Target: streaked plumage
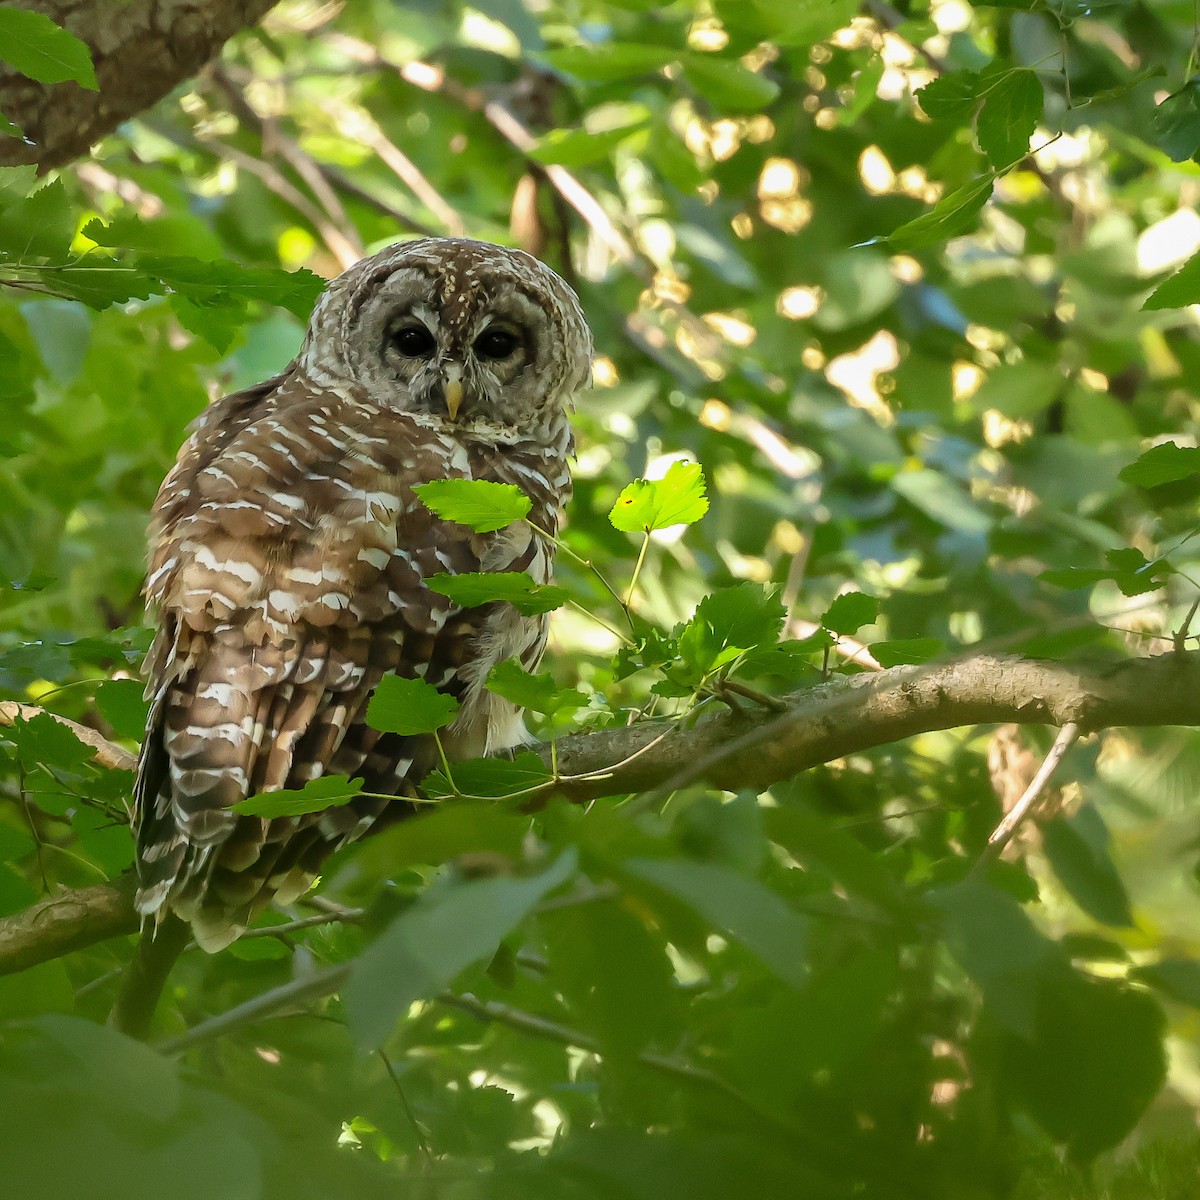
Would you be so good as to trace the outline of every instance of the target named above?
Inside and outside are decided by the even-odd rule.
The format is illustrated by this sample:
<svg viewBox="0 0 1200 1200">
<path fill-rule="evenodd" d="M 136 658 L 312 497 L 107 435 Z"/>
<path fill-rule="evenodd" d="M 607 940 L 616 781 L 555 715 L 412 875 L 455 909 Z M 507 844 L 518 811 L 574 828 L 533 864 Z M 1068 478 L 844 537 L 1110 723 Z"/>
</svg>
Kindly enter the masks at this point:
<svg viewBox="0 0 1200 1200">
<path fill-rule="evenodd" d="M 270 899 L 288 903 L 304 891 L 331 850 L 405 807 L 405 801 L 362 798 L 322 813 L 269 821 L 232 814 L 231 805 L 250 794 L 298 786 L 327 772 L 362 777 L 368 791 L 404 796 L 435 763 L 432 738 L 379 734 L 364 723 L 367 701 L 385 672 L 421 677 L 459 699 L 462 711 L 445 739 L 449 753 L 463 758 L 517 745 L 525 736 L 520 711 L 482 688 L 492 664 L 510 656 L 531 669 L 545 646 L 545 617 L 523 617 L 503 602 L 462 610 L 423 583 L 436 572 L 527 570 L 538 583 L 550 578 L 552 546 L 521 522 L 487 535 L 435 518 L 415 497 L 412 486 L 435 479 L 470 478 L 515 484 L 532 499 L 531 521 L 554 533 L 569 489 L 567 401 L 586 378 L 592 344 L 573 292 L 550 270 L 523 253 L 460 239 L 427 239 L 383 250 L 332 281 L 319 303 L 299 357 L 276 378 L 213 403 L 199 419 L 154 505 L 147 595 L 158 611 L 158 634 L 147 661 L 151 710 L 135 794 L 141 913 L 157 920 L 170 909 L 191 923 L 199 944 L 212 951 L 230 943 Z"/>
</svg>

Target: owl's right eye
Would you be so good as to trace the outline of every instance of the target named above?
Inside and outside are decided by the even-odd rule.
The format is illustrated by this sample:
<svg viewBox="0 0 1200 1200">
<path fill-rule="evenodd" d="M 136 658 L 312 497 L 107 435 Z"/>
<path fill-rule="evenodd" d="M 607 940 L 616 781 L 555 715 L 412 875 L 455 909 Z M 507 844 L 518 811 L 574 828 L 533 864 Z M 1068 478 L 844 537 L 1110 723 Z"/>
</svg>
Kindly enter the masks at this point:
<svg viewBox="0 0 1200 1200">
<path fill-rule="evenodd" d="M 392 331 L 390 338 L 392 345 L 405 357 L 425 359 L 432 356 L 436 348 L 435 341 L 432 334 L 422 325 L 409 325 Z"/>
</svg>

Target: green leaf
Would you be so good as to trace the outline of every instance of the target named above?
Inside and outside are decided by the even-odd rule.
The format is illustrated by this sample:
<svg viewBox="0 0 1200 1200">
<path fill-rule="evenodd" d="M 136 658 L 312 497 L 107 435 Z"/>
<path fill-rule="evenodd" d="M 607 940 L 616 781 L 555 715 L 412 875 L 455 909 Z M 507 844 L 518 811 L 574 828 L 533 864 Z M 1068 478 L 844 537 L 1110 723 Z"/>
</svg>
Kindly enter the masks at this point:
<svg viewBox="0 0 1200 1200">
<path fill-rule="evenodd" d="M 1148 984 L 1172 999 L 1189 1005 L 1194 1008 L 1200 1008 L 1200 962 L 1193 959 L 1181 959 L 1167 958 L 1148 965 L 1137 967 L 1131 973 L 1134 978 Z"/>
<path fill-rule="evenodd" d="M 1150 311 L 1183 307 L 1200 302 L 1200 254 L 1195 254 L 1175 273 L 1158 286 L 1150 295 L 1142 306 L 1143 310 Z"/>
<path fill-rule="evenodd" d="M 1042 84 L 1033 69 L 1005 69 L 995 82 L 987 73 L 983 77 L 986 99 L 977 119 L 976 134 L 981 148 L 994 168 L 1002 169 L 1022 159 L 1027 153 L 1030 139 L 1043 113 L 1044 95 Z"/>
<path fill-rule="evenodd" d="M 995 182 L 995 175 L 990 173 L 973 180 L 946 195 L 929 211 L 899 227 L 884 239 L 890 249 L 896 251 L 908 251 L 933 245 L 965 232 L 973 226 L 976 216 L 991 195 Z"/>
<path fill-rule="evenodd" d="M 944 650 L 944 643 L 941 639 L 928 637 L 926 638 L 898 639 L 886 640 L 870 643 L 868 648 L 875 659 L 882 667 L 887 668 L 902 665 L 915 665 L 927 662 L 938 656 Z"/>
<path fill-rule="evenodd" d="M 1130 596 L 1143 594 L 1161 587 L 1176 571 L 1166 559 L 1147 560 L 1137 548 L 1127 547 L 1108 551 L 1106 558 L 1110 565 L 1107 569 L 1067 568 L 1046 571 L 1041 574 L 1041 579 L 1054 585 L 1069 589 L 1089 586 L 1103 580 L 1115 582 L 1124 595 Z"/>
<path fill-rule="evenodd" d="M 430 799 L 454 796 L 500 798 L 524 793 L 549 781 L 552 777 L 539 756 L 534 751 L 525 751 L 511 760 L 497 757 L 459 761 L 452 765 L 453 784 L 443 770 L 436 771 L 422 779 L 422 790 Z"/>
<path fill-rule="evenodd" d="M 414 1001 L 435 995 L 469 967 L 493 957 L 502 939 L 530 913 L 539 900 L 574 876 L 577 862 L 573 850 L 562 854 L 541 873 L 523 878 L 493 878 L 470 882 L 454 880 L 427 890 L 413 907 L 402 913 L 356 961 L 342 996 L 349 1021 L 359 1043 L 369 1047 L 381 1043 Z"/>
<path fill-rule="evenodd" d="M 1057 877 L 1080 907 L 1097 921 L 1113 926 L 1132 927 L 1134 923 L 1127 892 L 1109 854 L 1109 835 L 1102 818 L 1094 806 L 1086 805 L 1075 814 L 1043 823 L 1041 829 L 1043 844 L 1048 860 Z"/>
<path fill-rule="evenodd" d="M 931 469 L 901 472 L 892 479 L 891 485 L 894 490 L 927 516 L 948 528 L 972 535 L 982 535 L 991 529 L 993 521 L 977 508 L 971 497 L 945 474 Z"/>
<path fill-rule="evenodd" d="M 0 7 L 0 60 L 7 62 L 23 75 L 38 82 L 52 84 L 72 80 L 88 90 L 97 91 L 98 86 L 89 48 L 83 41 L 59 26 L 45 14 L 21 8 Z"/>
<path fill-rule="evenodd" d="M 952 954 L 981 988 L 989 1011 L 1003 1026 L 1024 1039 L 1033 1037 L 1037 1022 L 1039 997 L 1046 980 L 1070 970 L 1059 948 L 1038 932 L 1020 905 L 1005 893 L 983 882 L 969 881 L 934 890 L 927 899 L 942 915 L 945 941 Z"/>
<path fill-rule="evenodd" d="M 1174 162 L 1182 162 L 1193 158 L 1200 149 L 1200 78 L 1194 78 L 1187 81 L 1183 88 L 1164 99 L 1156 108 L 1150 125 L 1157 136 L 1157 143 Z M 1174 305 L 1162 305 L 1158 307 L 1169 307 Z"/>
<path fill-rule="evenodd" d="M 1055 1140 L 1065 1144 L 1074 1160 L 1087 1161 L 1121 1141 L 1135 1125 L 1162 1086 L 1166 1072 L 1163 1042 L 1167 1021 L 1153 997 L 1109 980 L 1089 980 L 1069 971 L 1048 980 L 1039 999 L 1036 1029 L 1030 1037 L 1008 1037 L 1001 1044 L 1001 1075 L 1013 1089 L 1019 1102 Z"/>
<path fill-rule="evenodd" d="M 820 625 L 834 634 L 843 635 L 851 635 L 863 626 L 871 624 L 877 619 L 879 604 L 876 598 L 860 592 L 847 592 L 837 597 L 819 620 Z"/>
<path fill-rule="evenodd" d="M 774 893 L 755 880 L 726 867 L 708 863 L 634 857 L 622 863 L 623 870 L 686 903 L 719 930 L 740 943 L 787 984 L 803 988 L 808 978 L 807 950 L 808 922 Z"/>
<path fill-rule="evenodd" d="M 1200 475 L 1200 448 L 1181 446 L 1173 442 L 1164 442 L 1146 451 L 1120 471 L 1119 478 L 1125 482 L 1141 488 L 1150 488 Z"/>
<path fill-rule="evenodd" d="M 970 402 L 973 411 L 979 413 L 993 408 L 1011 419 L 1030 417 L 1042 412 L 1064 393 L 1067 382 L 1057 361 L 1029 358 L 1017 363 L 1002 363 L 990 370 Z"/>
<path fill-rule="evenodd" d="M 61 180 L 56 180 L 5 205 L 0 216 L 0 250 L 3 256 L 24 265 L 34 259 L 62 259 L 67 257 L 75 226 L 66 189 Z"/>
<path fill-rule="evenodd" d="M 705 54 L 689 54 L 684 59 L 684 73 L 688 81 L 699 94 L 720 110 L 760 110 L 778 97 L 780 89 L 778 84 L 736 62 L 731 62 Z"/>
<path fill-rule="evenodd" d="M 969 121 L 982 99 L 979 72 L 965 70 L 945 72 L 916 92 L 916 98 L 927 115 L 936 120 L 949 120 L 964 124 Z"/>
<path fill-rule="evenodd" d="M 388 675 L 381 679 L 368 704 L 367 713 L 368 724 L 379 731 L 410 736 L 432 733 L 449 723 L 460 709 L 456 698 L 441 692 L 424 680 Z"/>
<path fill-rule="evenodd" d="M 448 479 L 415 486 L 413 490 L 425 505 L 440 518 L 469 526 L 476 532 L 490 532 L 504 527 L 527 516 L 532 506 L 530 499 L 515 486 L 479 480 Z"/>
<path fill-rule="evenodd" d="M 271 819 L 279 817 L 303 815 L 346 804 L 362 792 L 363 780 L 347 778 L 343 775 L 326 775 L 310 781 L 301 788 L 260 793 L 233 804 L 233 810 L 242 815 Z"/>
<path fill-rule="evenodd" d="M 99 685 L 96 691 L 96 702 L 101 713 L 119 737 L 136 741 L 141 739 L 145 731 L 148 708 L 147 702 L 143 698 L 144 684 L 135 680 L 111 680 Z"/>
<path fill-rule="evenodd" d="M 574 711 L 587 703 L 587 697 L 579 690 L 572 688 L 559 688 L 549 673 L 532 674 L 525 671 L 514 660 L 505 660 L 493 667 L 486 680 L 488 690 L 507 699 L 521 707 L 550 716 L 563 711 Z"/>
<path fill-rule="evenodd" d="M 632 77 L 658 73 L 666 66 L 679 60 L 680 52 L 669 47 L 628 44 L 593 44 L 584 46 L 560 48 L 546 53 L 543 57 L 552 68 L 582 80 L 597 82 L 618 82 Z"/>
<path fill-rule="evenodd" d="M 709 506 L 702 469 L 698 463 L 674 462 L 661 480 L 636 479 L 625 487 L 609 515 L 610 523 L 618 530 L 631 533 L 659 530 L 682 524 L 693 524 L 704 516 Z"/>
<path fill-rule="evenodd" d="M 702 675 L 736 659 L 742 652 L 762 646 L 769 646 L 778 641 L 787 613 L 774 588 L 769 590 L 762 585 L 747 582 L 710 594 L 700 602 L 693 617 L 682 630 L 678 639 L 678 652 L 683 661 Z"/>
<path fill-rule="evenodd" d="M 466 572 L 458 574 L 437 573 L 425 580 L 427 586 L 465 608 L 470 608 L 497 601 L 509 602 L 523 615 L 536 615 L 561 607 L 569 598 L 569 593 L 561 587 L 536 584 L 526 572 Z"/>
</svg>

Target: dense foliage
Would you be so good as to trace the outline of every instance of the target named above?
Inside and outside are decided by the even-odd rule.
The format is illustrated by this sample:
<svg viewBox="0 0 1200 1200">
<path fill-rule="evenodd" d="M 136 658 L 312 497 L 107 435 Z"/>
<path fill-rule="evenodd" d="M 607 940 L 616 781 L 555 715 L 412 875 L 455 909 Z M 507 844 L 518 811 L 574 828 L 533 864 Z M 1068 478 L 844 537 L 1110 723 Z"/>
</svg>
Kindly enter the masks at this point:
<svg viewBox="0 0 1200 1200">
<path fill-rule="evenodd" d="M 140 600 L 146 511 L 188 425 L 210 396 L 266 378 L 294 354 L 322 276 L 413 232 L 459 233 L 531 248 L 575 283 L 597 336 L 596 387 L 579 400 L 576 487 L 555 590 L 509 580 L 444 580 L 448 595 L 557 610 L 544 675 L 498 670 L 491 686 L 527 704 L 541 738 L 735 704 L 755 722 L 776 696 L 842 675 L 996 649 L 1061 660 L 1168 652 L 1196 597 L 1197 402 L 1187 384 L 1199 364 L 1200 100 L 1192 6 L 1170 0 L 889 3 L 573 0 L 324 4 L 294 0 L 233 42 L 219 63 L 59 174 L 0 174 L 0 689 L 135 748 L 144 715 L 136 669 L 149 640 Z M 986 840 L 1052 737 L 969 726 L 834 760 L 755 795 L 684 786 L 575 806 L 555 797 L 540 758 L 448 768 L 430 781 L 430 811 L 337 855 L 314 895 L 215 957 L 189 950 L 172 976 L 151 1049 L 102 1027 L 133 939 L 110 940 L 0 979 L 0 1178 L 13 1197 L 577 1197 L 1165 1197 L 1193 1195 L 1200 1076 L 1194 1043 L 1200 986 L 1195 824 L 1200 742 L 1194 729 L 1103 732 L 1068 751 L 1039 822 L 992 862 Z M 128 772 L 98 766 L 70 731 L 44 715 L 0 728 L 0 916 L 129 869 Z M 34 78 L 90 80 L 78 42 L 0 9 L 0 55 Z M 397 680 L 377 696 L 371 720 L 444 723 L 449 713 Z M 521 518 L 519 498 L 449 491 L 425 501 L 468 522 Z M 253 804 L 301 809 L 347 797 L 355 784 L 339 780 Z"/>
</svg>

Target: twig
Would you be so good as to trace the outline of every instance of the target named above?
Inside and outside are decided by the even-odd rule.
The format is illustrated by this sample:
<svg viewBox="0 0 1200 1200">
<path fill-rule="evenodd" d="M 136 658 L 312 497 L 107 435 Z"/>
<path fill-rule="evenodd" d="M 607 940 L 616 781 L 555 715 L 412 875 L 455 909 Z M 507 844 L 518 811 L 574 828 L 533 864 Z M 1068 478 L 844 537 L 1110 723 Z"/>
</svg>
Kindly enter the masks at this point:
<svg viewBox="0 0 1200 1200">
<path fill-rule="evenodd" d="M 436 997 L 440 1004 L 458 1009 L 483 1022 L 501 1024 L 526 1034 L 603 1057 L 601 1045 L 590 1036 L 554 1021 L 493 1001 L 482 1001 L 470 994 L 457 995 L 445 992 Z M 778 1113 L 758 1103 L 724 1079 L 710 1071 L 679 1058 L 643 1051 L 636 1056 L 639 1063 L 655 1071 L 720 1093 L 753 1111 L 774 1125 L 793 1134 L 798 1132 L 797 1126 L 781 1117 Z"/>
<path fill-rule="evenodd" d="M 308 978 L 295 980 L 253 998 L 221 1014 L 200 1022 L 184 1033 L 155 1044 L 155 1048 L 165 1054 L 174 1054 L 276 1014 L 282 1009 L 310 1000 L 322 998 L 337 992 L 350 973 L 351 963 L 345 963 L 327 969 Z"/>
<path fill-rule="evenodd" d="M 1067 722 L 1060 729 L 1047 755 L 1024 793 L 993 831 L 976 867 L 994 860 L 1002 851 L 1033 807 L 1064 756 L 1077 739 L 1080 733 L 1079 726 L 1074 722 Z"/>
<path fill-rule="evenodd" d="M 400 1104 L 413 1131 L 422 1158 L 428 1165 L 433 1159 L 433 1154 L 426 1134 L 420 1125 L 404 1091 L 398 1076 L 390 1060 L 381 1048 L 375 1052 L 382 1062 L 398 1096 Z"/>
<path fill-rule="evenodd" d="M 365 910 L 358 908 L 346 908 L 336 912 L 326 912 L 280 924 L 250 929 L 241 934 L 241 939 L 269 937 L 282 937 L 307 928 L 336 923 L 356 923 L 362 920 Z"/>
</svg>

